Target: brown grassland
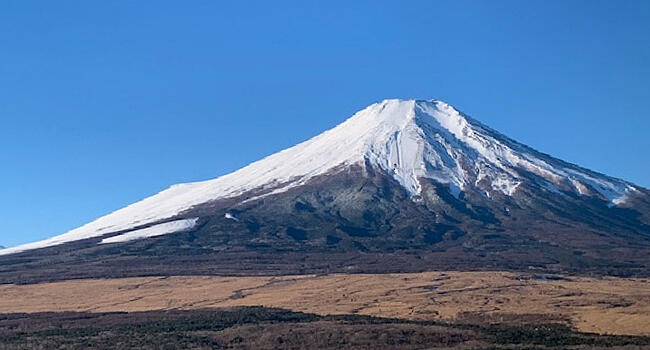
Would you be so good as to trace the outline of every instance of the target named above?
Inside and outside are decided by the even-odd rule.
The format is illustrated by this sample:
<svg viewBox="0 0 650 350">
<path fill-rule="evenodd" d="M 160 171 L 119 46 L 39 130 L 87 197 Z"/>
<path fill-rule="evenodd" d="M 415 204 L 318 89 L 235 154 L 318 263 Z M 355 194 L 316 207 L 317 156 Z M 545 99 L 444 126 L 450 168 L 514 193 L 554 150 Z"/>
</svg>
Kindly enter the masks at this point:
<svg viewBox="0 0 650 350">
<path fill-rule="evenodd" d="M 508 322 L 547 321 L 568 323 L 581 331 L 605 334 L 650 335 L 650 279 L 615 278 L 611 277 L 540 276 L 509 272 L 468 272 L 448 271 L 398 274 L 341 274 L 262 277 L 214 277 L 207 276 L 161 277 L 74 280 L 26 285 L 0 285 L 0 313 L 77 311 L 75 312 L 95 312 L 204 309 L 216 307 L 251 306 L 275 307 L 323 315 L 334 314 L 356 314 L 416 320 L 438 320 L 468 322 Z"/>
</svg>

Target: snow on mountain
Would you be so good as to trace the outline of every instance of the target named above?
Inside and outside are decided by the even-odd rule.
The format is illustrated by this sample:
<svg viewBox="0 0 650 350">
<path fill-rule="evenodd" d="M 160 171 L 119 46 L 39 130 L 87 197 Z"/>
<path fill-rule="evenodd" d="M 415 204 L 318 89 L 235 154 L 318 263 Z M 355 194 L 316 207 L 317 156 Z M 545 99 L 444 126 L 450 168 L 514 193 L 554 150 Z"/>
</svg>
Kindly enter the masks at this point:
<svg viewBox="0 0 650 350">
<path fill-rule="evenodd" d="M 265 196 L 304 184 L 312 178 L 353 164 L 368 165 L 389 172 L 415 199 L 421 191 L 419 178 L 428 178 L 448 186 L 455 195 L 468 190 L 477 190 L 491 198 L 495 193 L 513 197 L 521 184 L 529 182 L 555 192 L 572 191 L 581 195 L 598 196 L 614 205 L 622 203 L 634 187 L 627 182 L 590 171 L 548 156 L 516 142 L 464 115 L 446 103 L 434 100 L 402 100 L 392 99 L 373 104 L 358 112 L 338 126 L 295 146 L 274 154 L 227 175 L 212 180 L 174 185 L 160 193 L 128 206 L 64 234 L 46 240 L 1 250 L 0 255 L 44 247 L 125 230 L 168 219 L 192 207 L 212 200 L 237 196 L 251 190 L 267 190 Z"/>
<path fill-rule="evenodd" d="M 178 220 L 155 225 L 142 229 L 135 230 L 127 233 L 103 239 L 100 243 L 101 244 L 124 242 L 167 234 L 187 230 L 192 228 L 196 225 L 198 218 Z"/>
<path fill-rule="evenodd" d="M 229 219 L 235 221 L 239 221 L 239 219 L 235 217 L 235 216 L 230 213 L 227 213 L 223 216 L 227 219 Z"/>
</svg>

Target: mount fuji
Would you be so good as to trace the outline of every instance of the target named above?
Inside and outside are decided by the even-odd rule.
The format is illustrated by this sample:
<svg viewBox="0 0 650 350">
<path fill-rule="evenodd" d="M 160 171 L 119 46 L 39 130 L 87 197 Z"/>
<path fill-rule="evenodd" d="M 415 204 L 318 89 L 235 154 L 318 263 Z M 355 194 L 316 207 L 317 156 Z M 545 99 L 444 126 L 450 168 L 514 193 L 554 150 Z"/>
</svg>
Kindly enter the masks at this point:
<svg viewBox="0 0 650 350">
<path fill-rule="evenodd" d="M 650 266 L 650 192 L 640 186 L 563 161 L 516 142 L 439 100 L 392 100 L 372 104 L 337 126 L 309 140 L 258 161 L 225 176 L 202 182 L 179 184 L 66 233 L 41 241 L 0 250 L 0 266 L 8 269 L 25 260 L 39 269 L 48 263 L 52 269 L 80 262 L 98 268 L 98 262 L 138 276 L 156 264 L 156 274 L 181 267 L 189 273 L 216 271 L 235 273 L 259 273 L 285 269 L 307 271 L 424 270 L 437 267 L 478 268 L 489 266 L 570 271 L 597 271 L 613 269 L 622 274 L 636 274 Z M 125 266 L 124 261 L 136 262 L 137 268 Z M 237 258 L 245 268 L 237 267 Z"/>
</svg>

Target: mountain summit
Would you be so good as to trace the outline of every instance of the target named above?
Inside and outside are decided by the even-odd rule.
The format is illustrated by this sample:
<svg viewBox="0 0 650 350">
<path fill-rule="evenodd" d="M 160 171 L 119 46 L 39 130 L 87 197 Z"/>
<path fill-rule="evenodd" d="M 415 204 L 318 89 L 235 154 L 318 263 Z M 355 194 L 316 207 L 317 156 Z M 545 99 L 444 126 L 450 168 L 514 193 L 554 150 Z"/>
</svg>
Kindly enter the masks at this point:
<svg viewBox="0 0 650 350">
<path fill-rule="evenodd" d="M 446 103 L 435 100 L 405 100 L 391 99 L 370 105 L 334 128 L 295 146 L 274 154 L 227 175 L 208 181 L 175 185 L 155 195 L 121 209 L 62 235 L 38 242 L 1 250 L 3 255 L 80 241 L 104 247 L 138 241 L 163 242 L 164 238 L 149 238 L 174 233 L 176 237 L 189 234 L 195 240 L 219 232 L 245 246 L 255 242 L 274 247 L 283 240 L 283 249 L 296 244 L 310 249 L 380 251 L 388 244 L 391 250 L 454 246 L 476 249 L 476 234 L 520 240 L 567 242 L 578 250 L 592 234 L 601 237 L 601 232 L 615 240 L 627 235 L 638 236 L 641 242 L 648 241 L 648 191 L 628 182 L 591 171 L 549 156 L 517 142 L 465 115 Z M 533 224 L 541 231 L 553 227 L 561 236 L 550 239 L 547 232 L 533 232 Z M 213 249 L 223 241 L 219 239 L 201 246 Z"/>
</svg>

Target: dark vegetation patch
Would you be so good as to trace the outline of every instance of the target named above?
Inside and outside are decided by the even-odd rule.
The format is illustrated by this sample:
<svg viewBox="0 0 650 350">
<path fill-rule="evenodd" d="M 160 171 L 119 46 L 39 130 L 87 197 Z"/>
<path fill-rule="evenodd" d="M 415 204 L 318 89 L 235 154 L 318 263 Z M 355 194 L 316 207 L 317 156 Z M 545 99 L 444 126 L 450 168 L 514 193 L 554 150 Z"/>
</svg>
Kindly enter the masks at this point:
<svg viewBox="0 0 650 350">
<path fill-rule="evenodd" d="M 333 245 L 338 244 L 341 240 L 341 238 L 335 236 L 329 235 L 327 235 L 326 238 L 326 243 L 329 245 Z"/>
<path fill-rule="evenodd" d="M 571 324 L 571 318 L 565 315 L 549 313 L 545 314 L 532 313 L 528 314 L 524 313 L 495 313 L 473 312 L 461 312 L 456 317 L 456 322 L 464 324 L 485 325 L 510 325 L 517 326 L 526 325 L 563 324 Z"/>
<path fill-rule="evenodd" d="M 345 225 L 341 225 L 337 227 L 337 229 L 352 237 L 371 237 L 375 235 L 373 232 L 368 229 L 360 227 L 349 226 Z"/>
<path fill-rule="evenodd" d="M 300 212 L 305 212 L 303 211 L 310 212 L 314 212 L 317 210 L 311 204 L 307 203 L 300 202 L 296 202 L 294 206 L 295 209 Z"/>
<path fill-rule="evenodd" d="M 353 246 L 358 250 L 362 252 L 368 252 L 368 249 L 361 243 L 357 241 L 353 241 Z"/>
<path fill-rule="evenodd" d="M 287 235 L 288 235 L 295 240 L 300 241 L 306 240 L 307 238 L 307 232 L 304 230 L 292 227 L 287 227 L 286 231 Z"/>
<path fill-rule="evenodd" d="M 177 310 L 124 313 L 48 313 L 0 315 L 0 349 L 118 349 L 176 349 L 181 348 L 204 349 L 418 349 L 426 348 L 471 349 L 628 349 L 650 347 L 650 337 L 606 336 L 576 332 L 569 327 L 557 324 L 518 325 L 514 322 L 499 324 L 479 325 L 468 323 L 423 322 L 355 315 L 321 316 L 272 308 L 254 307 L 184 311 Z"/>
<path fill-rule="evenodd" d="M 247 223 L 246 221 L 246 226 L 250 233 L 255 234 L 260 231 L 260 224 L 254 221 L 248 221 Z"/>
<path fill-rule="evenodd" d="M 454 226 L 443 224 L 437 224 L 431 229 L 427 228 L 423 229 L 425 234 L 424 239 L 427 244 L 435 244 L 444 240 L 445 236 L 454 240 L 462 235 Z"/>
</svg>

